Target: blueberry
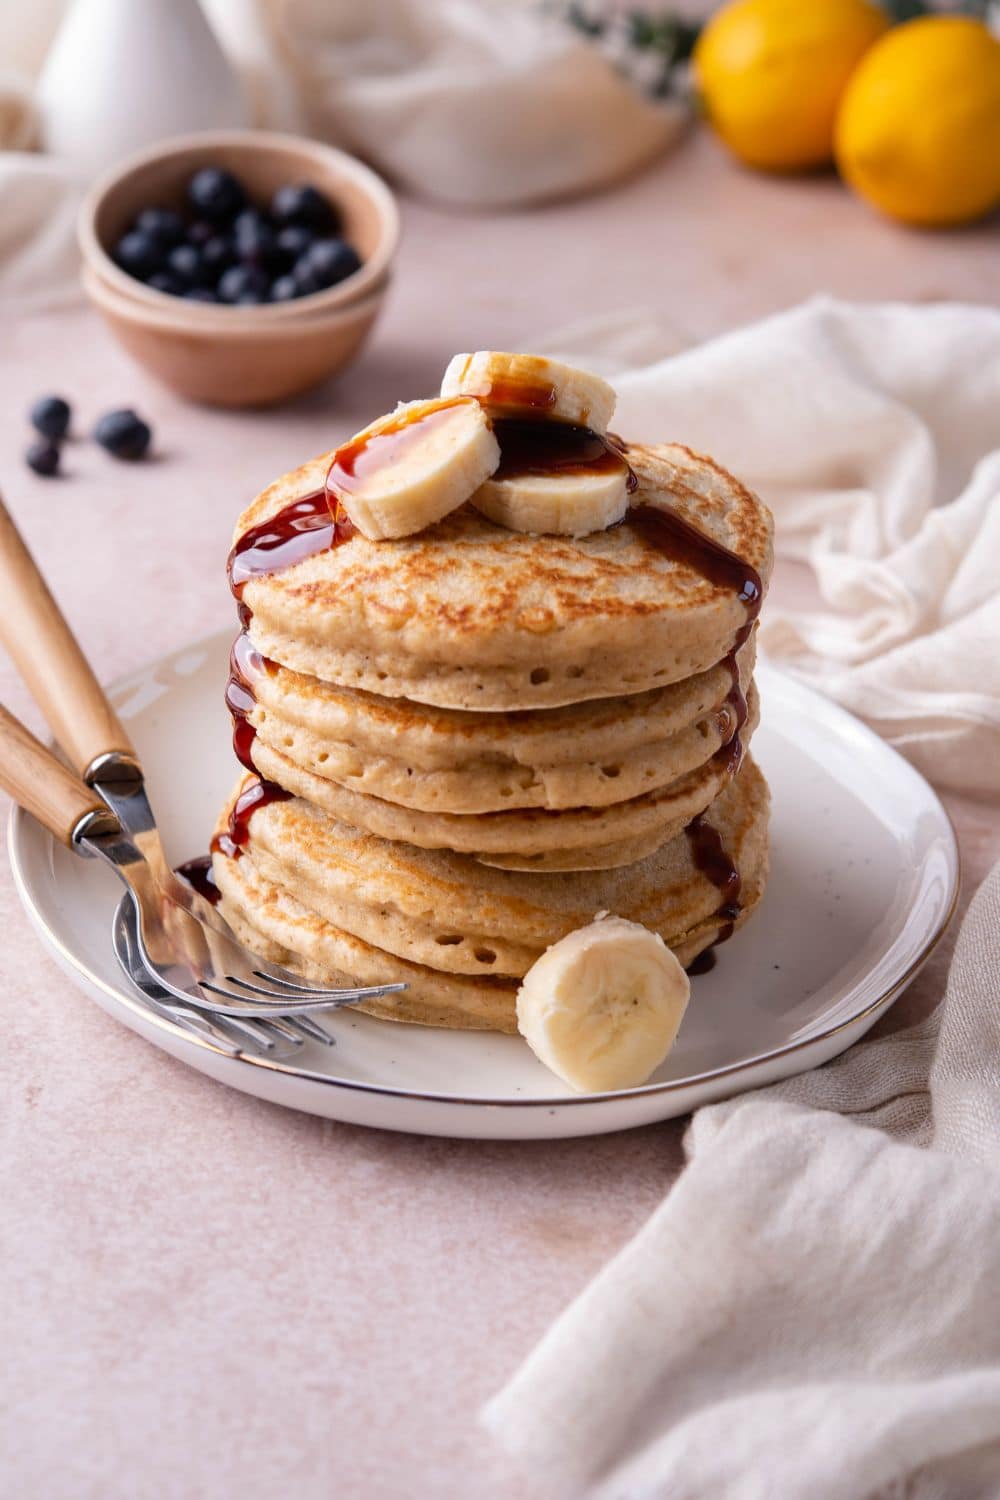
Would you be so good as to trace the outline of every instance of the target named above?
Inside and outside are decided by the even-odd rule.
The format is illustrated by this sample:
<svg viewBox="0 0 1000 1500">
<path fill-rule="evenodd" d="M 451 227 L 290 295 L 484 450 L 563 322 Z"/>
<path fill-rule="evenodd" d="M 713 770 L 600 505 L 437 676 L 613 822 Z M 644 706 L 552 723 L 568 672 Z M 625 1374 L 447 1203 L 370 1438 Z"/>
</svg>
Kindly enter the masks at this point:
<svg viewBox="0 0 1000 1500">
<path fill-rule="evenodd" d="M 194 245 L 182 244 L 170 251 L 167 262 L 169 271 L 175 276 L 182 291 L 205 282 L 206 275 L 201 252 Z"/>
<path fill-rule="evenodd" d="M 148 278 L 147 285 L 151 288 L 170 295 L 179 296 L 184 290 L 184 284 L 172 270 L 156 271 Z"/>
<path fill-rule="evenodd" d="M 231 267 L 224 272 L 219 281 L 217 290 L 219 298 L 222 302 L 234 304 L 241 303 L 261 302 L 266 299 L 270 285 L 268 277 L 256 266 L 243 264 Z"/>
<path fill-rule="evenodd" d="M 31 444 L 26 453 L 26 461 L 31 469 L 38 474 L 49 478 L 58 473 L 60 460 L 60 452 L 56 443 L 43 439 Z"/>
<path fill-rule="evenodd" d="M 218 167 L 205 167 L 194 174 L 187 187 L 188 200 L 198 215 L 217 224 L 231 221 L 246 204 L 246 195 L 242 184 L 230 173 Z"/>
<path fill-rule="evenodd" d="M 198 301 L 208 303 L 218 303 L 219 299 L 215 291 L 207 287 L 201 286 L 195 286 L 182 293 L 186 300 Z"/>
<path fill-rule="evenodd" d="M 235 263 L 236 255 L 234 245 L 228 236 L 215 235 L 204 243 L 201 249 L 202 260 L 206 279 L 211 282 L 217 281 L 222 272 Z"/>
<path fill-rule="evenodd" d="M 246 209 L 238 216 L 233 226 L 234 242 L 237 257 L 240 261 L 268 270 L 284 269 L 286 258 L 278 249 L 274 230 L 264 215 L 254 209 Z"/>
<path fill-rule="evenodd" d="M 68 430 L 71 417 L 71 408 L 64 398 L 53 396 L 49 396 L 40 399 L 32 405 L 29 415 L 31 423 L 42 436 L 54 441 L 58 441 L 64 438 Z"/>
<path fill-rule="evenodd" d="M 179 214 L 172 210 L 160 207 L 151 207 L 141 211 L 137 217 L 133 226 L 133 230 L 147 235 L 162 247 L 168 249 L 181 243 L 185 237 L 186 227 Z"/>
<path fill-rule="evenodd" d="M 294 224 L 283 227 L 277 234 L 277 245 L 279 250 L 286 258 L 289 265 L 293 265 L 313 244 L 315 237 L 314 232 L 304 226 Z"/>
<path fill-rule="evenodd" d="M 155 271 L 161 268 L 162 260 L 162 248 L 159 242 L 147 233 L 134 229 L 122 236 L 114 246 L 114 257 L 118 265 L 129 274 L 139 279 L 144 280 Z"/>
<path fill-rule="evenodd" d="M 300 284 L 309 286 L 309 290 L 318 290 L 333 286 L 358 270 L 361 262 L 354 248 L 345 241 L 337 239 L 328 239 L 315 242 L 295 266 L 298 278 L 300 265 L 302 272 Z"/>
<path fill-rule="evenodd" d="M 290 184 L 277 189 L 271 204 L 271 214 L 279 225 L 296 225 L 327 233 L 336 228 L 337 218 L 329 201 L 318 189 L 308 184 Z"/>
<path fill-rule="evenodd" d="M 200 247 L 219 233 L 218 226 L 204 219 L 198 219 L 188 225 L 186 236 L 188 243 Z"/>
<path fill-rule="evenodd" d="M 275 302 L 281 302 L 294 299 L 302 295 L 299 285 L 294 275 L 288 274 L 277 278 L 272 284 L 270 292 L 270 301 Z"/>
<path fill-rule="evenodd" d="M 131 409 L 111 411 L 100 418 L 94 429 L 94 439 L 116 458 L 134 461 L 142 458 L 149 447 L 152 435 L 149 426 Z"/>
</svg>

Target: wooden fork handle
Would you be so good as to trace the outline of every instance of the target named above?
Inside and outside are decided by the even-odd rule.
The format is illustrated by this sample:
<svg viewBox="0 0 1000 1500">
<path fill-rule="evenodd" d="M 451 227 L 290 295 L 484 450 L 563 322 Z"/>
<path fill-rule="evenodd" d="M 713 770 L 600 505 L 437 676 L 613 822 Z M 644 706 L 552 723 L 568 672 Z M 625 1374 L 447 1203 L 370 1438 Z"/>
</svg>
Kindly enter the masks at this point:
<svg viewBox="0 0 1000 1500">
<path fill-rule="evenodd" d="M 60 762 L 12 715 L 0 704 L 0 785 L 27 811 L 37 818 L 55 837 L 68 845 L 72 845 L 74 833 L 114 831 L 117 827 L 116 821 L 98 795 Z"/>
<path fill-rule="evenodd" d="M 104 756 L 118 754 L 135 761 L 133 746 L 90 666 L 11 517 L 0 499 L 0 638 L 75 771 L 84 779 L 94 763 Z"/>
</svg>

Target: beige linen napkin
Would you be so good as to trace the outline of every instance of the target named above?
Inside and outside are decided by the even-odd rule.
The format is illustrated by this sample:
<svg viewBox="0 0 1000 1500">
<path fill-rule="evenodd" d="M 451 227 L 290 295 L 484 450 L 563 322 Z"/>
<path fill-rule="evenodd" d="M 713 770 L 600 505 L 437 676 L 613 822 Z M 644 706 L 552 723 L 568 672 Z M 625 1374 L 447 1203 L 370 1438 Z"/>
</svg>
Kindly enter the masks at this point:
<svg viewBox="0 0 1000 1500">
<path fill-rule="evenodd" d="M 582 360 L 592 357 L 613 378 L 620 395 L 614 423 L 624 434 L 649 441 L 671 437 L 716 457 L 761 494 L 775 512 L 778 553 L 810 561 L 828 611 L 794 615 L 768 606 L 762 618 L 760 643 L 768 654 L 862 716 L 936 783 L 981 793 L 1000 791 L 1000 310 L 962 305 L 852 304 L 821 298 L 642 368 L 627 368 L 607 350 L 638 352 L 641 336 L 632 320 L 579 326 L 543 343 Z M 674 335 L 655 328 L 648 335 L 653 346 L 676 347 Z"/>
<path fill-rule="evenodd" d="M 689 1164 L 650 1223 L 561 1318 L 483 1416 L 498 1441 L 567 1494 L 613 1500 L 978 1500 L 1000 1492 L 1000 864 L 975 897 L 961 932 L 942 1005 L 923 1025 L 863 1043 L 820 1071 L 698 1111 L 685 1138 Z M 968 307 L 847 306 L 823 299 L 633 373 L 615 375 L 620 397 L 616 426 L 639 437 L 675 436 L 717 456 L 760 490 L 776 511 L 778 548 L 811 559 L 831 613 L 770 616 L 761 636 L 769 651 L 864 715 L 933 777 L 980 790 L 1000 788 L 1000 312 Z"/>
<path fill-rule="evenodd" d="M 20 310 L 76 294 L 77 261 L 74 240 L 74 223 L 80 192 L 71 175 L 60 163 L 35 154 L 29 148 L 35 143 L 37 124 L 30 82 L 24 73 L 0 71 L 0 296 L 16 299 Z"/>
<path fill-rule="evenodd" d="M 960 934 L 943 1004 L 931 1020 L 914 1029 L 862 1043 L 825 1069 L 697 1112 L 685 1138 L 689 1164 L 650 1223 L 566 1312 L 483 1416 L 502 1444 L 566 1495 L 639 1500 L 992 1500 L 1000 1491 L 1000 1014 L 1000 864 L 973 900 Z"/>
</svg>

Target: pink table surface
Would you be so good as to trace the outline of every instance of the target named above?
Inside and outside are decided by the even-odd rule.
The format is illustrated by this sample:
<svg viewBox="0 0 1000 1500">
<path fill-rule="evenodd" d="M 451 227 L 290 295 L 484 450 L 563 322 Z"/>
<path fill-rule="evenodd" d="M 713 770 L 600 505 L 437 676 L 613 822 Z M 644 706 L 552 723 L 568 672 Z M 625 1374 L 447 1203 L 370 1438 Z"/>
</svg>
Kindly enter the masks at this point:
<svg viewBox="0 0 1000 1500">
<path fill-rule="evenodd" d="M 211 1083 L 117 1025 L 74 990 L 37 943 L 5 875 L 0 882 L 0 989 L 4 1002 L 2 1125 L 0 1491 L 55 1500 L 157 1500 L 434 1496 L 438 1500 L 545 1500 L 545 1490 L 515 1474 L 476 1430 L 474 1416 L 567 1302 L 648 1217 L 681 1165 L 681 1122 L 609 1137 L 545 1144 L 452 1142 L 361 1130 L 281 1110 Z M 532 334 L 585 315 L 644 305 L 693 341 L 821 291 L 862 298 L 1000 300 L 997 224 L 948 235 L 914 235 L 878 220 L 828 179 L 784 183 L 743 175 L 702 135 L 661 167 L 605 196 L 528 213 L 459 217 L 404 203 L 405 239 L 390 306 L 366 357 L 343 381 L 282 411 L 228 415 L 188 408 L 146 380 L 82 308 L 16 321 L 2 308 L 1 487 L 101 675 L 111 677 L 232 620 L 222 569 L 234 514 L 268 479 L 342 437 L 399 399 L 429 393 L 456 348 L 530 346 Z M 157 459 L 137 469 L 115 464 L 89 443 L 68 448 L 64 482 L 40 481 L 22 467 L 28 401 L 49 390 L 71 395 L 84 428 L 106 407 L 135 403 L 156 425 Z M 1000 821 L 996 808 L 949 796 L 963 851 L 966 898 L 987 867 Z M 951 947 L 947 942 L 894 1015 L 916 1013 L 938 992 Z M 0 697 L 38 726 L 20 683 L 0 664 Z M 800 598 L 804 578 L 781 570 L 773 595 Z"/>
</svg>

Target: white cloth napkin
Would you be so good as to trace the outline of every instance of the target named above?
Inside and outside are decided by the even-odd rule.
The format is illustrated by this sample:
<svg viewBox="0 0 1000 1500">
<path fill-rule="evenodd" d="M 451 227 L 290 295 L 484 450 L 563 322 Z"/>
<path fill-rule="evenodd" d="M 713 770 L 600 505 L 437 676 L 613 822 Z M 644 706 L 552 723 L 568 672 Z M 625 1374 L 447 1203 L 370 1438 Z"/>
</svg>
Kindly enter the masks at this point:
<svg viewBox="0 0 1000 1500">
<path fill-rule="evenodd" d="M 643 368 L 622 368 L 621 351 L 635 355 L 641 341 L 633 320 L 582 325 L 545 341 L 545 347 L 599 363 L 613 378 L 620 395 L 614 425 L 636 439 L 675 438 L 716 457 L 759 492 L 775 512 L 777 554 L 810 560 L 829 611 L 803 615 L 766 607 L 759 637 L 765 651 L 864 718 L 937 783 L 979 793 L 1000 791 L 1000 310 L 961 305 L 855 305 L 822 298 Z M 653 328 L 649 341 L 674 346 L 674 336 Z"/>
<path fill-rule="evenodd" d="M 1000 953 L 1000 864 L 977 893 L 961 930 L 943 1004 L 928 1023 L 859 1045 L 827 1068 L 697 1112 L 686 1138 L 688 1166 L 648 1225 L 566 1312 L 483 1416 L 494 1436 L 562 1494 L 628 1500 L 992 1500 L 1000 1491 L 1000 1018 L 996 1003 Z"/>
<path fill-rule="evenodd" d="M 614 1500 L 978 1500 L 1000 1493 L 1000 864 L 974 899 L 959 938 L 944 1000 L 928 1022 L 860 1045 L 822 1070 L 697 1112 L 685 1138 L 689 1164 L 649 1224 L 562 1317 L 482 1417 L 499 1441 L 564 1494 Z M 1000 313 L 971 307 L 846 306 L 823 299 L 615 380 L 621 396 L 615 425 L 631 436 L 676 436 L 715 455 L 758 488 L 776 511 L 778 550 L 810 558 L 832 612 L 803 617 L 772 612 L 761 636 L 769 651 L 861 713 L 936 779 L 982 790 L 1000 788 Z"/>
</svg>

